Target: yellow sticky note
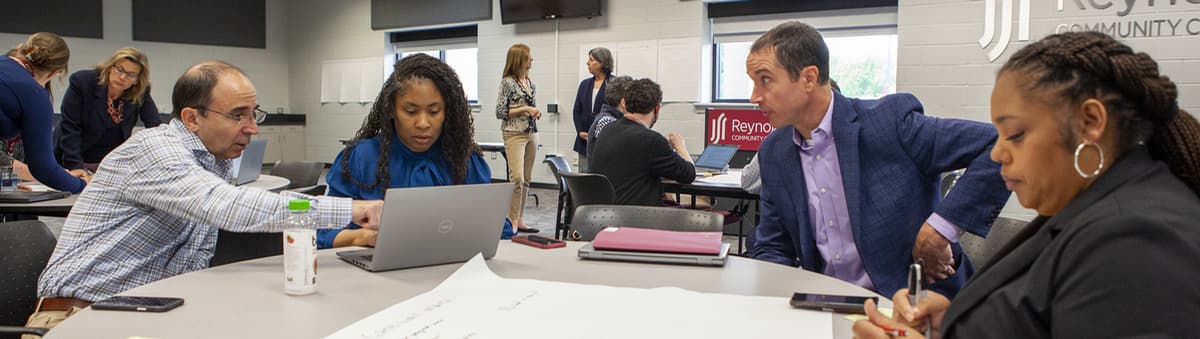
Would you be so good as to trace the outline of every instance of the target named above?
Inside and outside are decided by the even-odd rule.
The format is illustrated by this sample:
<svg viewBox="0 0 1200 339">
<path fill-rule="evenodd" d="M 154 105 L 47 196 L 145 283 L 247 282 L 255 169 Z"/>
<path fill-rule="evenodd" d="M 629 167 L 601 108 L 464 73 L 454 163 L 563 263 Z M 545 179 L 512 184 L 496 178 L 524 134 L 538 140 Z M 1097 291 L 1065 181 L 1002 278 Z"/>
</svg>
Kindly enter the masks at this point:
<svg viewBox="0 0 1200 339">
<path fill-rule="evenodd" d="M 851 321 L 866 320 L 868 319 L 866 315 L 858 314 L 851 314 L 844 316 L 844 319 Z M 881 313 L 890 317 L 893 315 L 893 310 L 890 308 L 885 308 L 881 307 L 877 309 Z"/>
</svg>

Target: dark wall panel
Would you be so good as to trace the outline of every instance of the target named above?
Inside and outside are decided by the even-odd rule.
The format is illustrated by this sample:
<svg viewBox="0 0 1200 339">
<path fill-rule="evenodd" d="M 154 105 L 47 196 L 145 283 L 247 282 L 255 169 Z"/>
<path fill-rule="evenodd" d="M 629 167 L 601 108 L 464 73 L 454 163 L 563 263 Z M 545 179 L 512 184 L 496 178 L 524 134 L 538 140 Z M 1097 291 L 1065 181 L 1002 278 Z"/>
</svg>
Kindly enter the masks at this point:
<svg viewBox="0 0 1200 339">
<path fill-rule="evenodd" d="M 746 0 L 742 1 L 707 3 L 709 17 L 713 18 L 752 15 L 795 12 L 832 10 L 877 7 L 893 7 L 898 6 L 898 0 L 809 0 L 805 1 L 791 0 Z"/>
<path fill-rule="evenodd" d="M 137 41 L 147 41 L 257 48 L 266 48 L 266 9 L 265 0 L 213 0 L 201 1 L 179 0 L 133 0 L 133 38 Z"/>
<path fill-rule="evenodd" d="M 371 29 L 378 30 L 433 25 L 459 23 L 482 20 L 488 20 L 492 18 L 492 0 L 371 0 Z"/>
<path fill-rule="evenodd" d="M 41 31 L 52 32 L 62 36 L 103 39 L 103 12 L 101 0 L 38 0 L 34 1 L 20 0 L 10 4 L 0 5 L 0 32 L 27 34 Z M 7 49 L 13 46 L 3 46 Z"/>
</svg>

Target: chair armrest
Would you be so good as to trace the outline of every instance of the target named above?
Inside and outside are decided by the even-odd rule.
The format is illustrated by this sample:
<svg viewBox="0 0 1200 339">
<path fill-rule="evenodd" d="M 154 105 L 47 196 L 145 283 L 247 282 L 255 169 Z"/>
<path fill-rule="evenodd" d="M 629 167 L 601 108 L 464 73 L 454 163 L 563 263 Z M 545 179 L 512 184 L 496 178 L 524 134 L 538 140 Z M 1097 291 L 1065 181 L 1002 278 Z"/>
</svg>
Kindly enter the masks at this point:
<svg viewBox="0 0 1200 339">
<path fill-rule="evenodd" d="M 323 195 L 326 189 L 326 185 L 314 185 L 312 186 L 300 187 L 288 189 L 284 191 L 290 191 L 310 195 Z"/>
<path fill-rule="evenodd" d="M 34 327 L 8 326 L 0 326 L 0 334 L 30 334 L 39 336 L 43 336 L 50 330 L 46 328 Z"/>
</svg>

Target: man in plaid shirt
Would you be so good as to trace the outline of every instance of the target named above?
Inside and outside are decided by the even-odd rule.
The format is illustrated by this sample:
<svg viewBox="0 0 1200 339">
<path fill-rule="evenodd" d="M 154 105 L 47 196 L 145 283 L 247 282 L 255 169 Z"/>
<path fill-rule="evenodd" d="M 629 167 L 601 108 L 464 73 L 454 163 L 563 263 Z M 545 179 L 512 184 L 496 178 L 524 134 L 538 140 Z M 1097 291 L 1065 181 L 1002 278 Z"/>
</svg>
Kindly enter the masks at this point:
<svg viewBox="0 0 1200 339">
<path fill-rule="evenodd" d="M 379 201 L 362 201 L 324 196 L 314 197 L 291 192 L 279 194 L 256 188 L 233 186 L 230 171 L 231 159 L 239 157 L 266 114 L 257 107 L 256 90 L 240 69 L 221 61 L 209 61 L 192 66 L 176 82 L 172 97 L 174 118 L 168 125 L 142 131 L 126 141 L 103 160 L 91 184 L 82 192 L 67 219 L 53 255 L 39 282 L 39 306 L 27 325 L 50 328 L 91 303 L 160 279 L 207 268 L 216 244 L 218 229 L 239 232 L 282 232 L 279 222 L 288 216 L 287 203 L 292 198 L 311 199 L 313 207 L 309 215 L 323 228 L 339 228 L 352 221 L 367 228 L 377 229 L 383 203 Z"/>
</svg>

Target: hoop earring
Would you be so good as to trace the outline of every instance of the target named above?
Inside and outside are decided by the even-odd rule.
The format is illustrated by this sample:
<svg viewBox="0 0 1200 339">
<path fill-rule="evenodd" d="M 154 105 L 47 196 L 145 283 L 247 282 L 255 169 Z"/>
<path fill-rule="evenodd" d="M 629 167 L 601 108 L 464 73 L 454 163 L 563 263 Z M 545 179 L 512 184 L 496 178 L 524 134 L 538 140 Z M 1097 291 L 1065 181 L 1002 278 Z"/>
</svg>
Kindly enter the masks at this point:
<svg viewBox="0 0 1200 339">
<path fill-rule="evenodd" d="M 1074 153 L 1074 158 L 1073 160 L 1074 168 L 1078 175 L 1085 179 L 1090 179 L 1099 175 L 1104 165 L 1104 151 L 1098 144 L 1087 142 L 1081 142 L 1077 147 Z M 1099 164 L 1093 172 L 1089 174 L 1085 173 L 1080 169 L 1079 160 L 1080 154 L 1084 147 L 1089 145 L 1095 147 L 1099 155 Z"/>
</svg>

